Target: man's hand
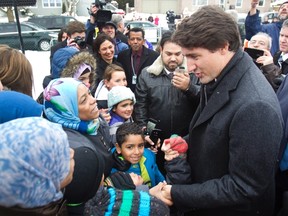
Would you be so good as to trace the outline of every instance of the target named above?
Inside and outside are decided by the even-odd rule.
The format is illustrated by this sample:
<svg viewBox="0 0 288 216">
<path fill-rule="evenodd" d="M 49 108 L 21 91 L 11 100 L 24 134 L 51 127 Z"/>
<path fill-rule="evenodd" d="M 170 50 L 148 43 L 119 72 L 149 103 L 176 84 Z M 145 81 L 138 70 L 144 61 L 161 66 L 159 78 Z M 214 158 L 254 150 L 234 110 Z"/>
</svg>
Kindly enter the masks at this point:
<svg viewBox="0 0 288 216">
<path fill-rule="evenodd" d="M 176 72 L 175 70 L 174 75 L 172 81 L 173 86 L 174 86 L 179 89 L 185 91 L 189 88 L 190 82 L 190 78 L 189 73 L 185 72 L 186 73 Z"/>
<path fill-rule="evenodd" d="M 73 38 L 68 37 L 67 42 L 67 46 L 71 46 L 75 47 L 79 50 L 81 50 L 81 49 L 78 44 L 77 44 Z"/>
<path fill-rule="evenodd" d="M 91 4 L 90 9 L 90 23 L 93 24 L 96 22 L 95 16 L 97 12 L 99 9 L 95 4 Z"/>
<path fill-rule="evenodd" d="M 264 51 L 264 55 L 257 58 L 256 61 L 258 63 L 264 65 L 262 66 L 266 65 L 274 63 L 273 62 L 273 58 L 271 54 L 268 50 L 262 50 Z"/>
<path fill-rule="evenodd" d="M 164 158 L 166 161 L 170 161 L 179 156 L 179 155 L 178 151 L 171 149 L 170 141 L 169 143 L 166 141 L 170 139 L 165 139 L 161 148 L 161 149 L 164 153 L 164 155 L 165 153 Z"/>
<path fill-rule="evenodd" d="M 166 182 L 160 182 L 160 183 L 149 190 L 150 195 L 154 196 L 159 199 L 163 201 L 166 205 L 171 206 L 173 205 L 173 203 L 171 195 L 171 190 L 172 186 L 171 185 L 167 185 Z"/>
</svg>

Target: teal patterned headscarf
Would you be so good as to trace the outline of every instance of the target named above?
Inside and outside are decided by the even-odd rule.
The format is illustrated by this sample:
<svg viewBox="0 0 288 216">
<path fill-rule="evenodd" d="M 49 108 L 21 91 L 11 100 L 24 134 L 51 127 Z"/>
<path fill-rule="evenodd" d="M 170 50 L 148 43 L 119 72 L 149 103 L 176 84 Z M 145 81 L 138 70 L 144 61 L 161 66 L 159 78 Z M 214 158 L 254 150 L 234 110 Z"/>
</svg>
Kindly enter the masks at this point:
<svg viewBox="0 0 288 216">
<path fill-rule="evenodd" d="M 61 124 L 63 127 L 73 129 L 78 131 L 82 133 L 86 133 L 92 135 L 96 135 L 100 124 L 98 119 L 93 120 L 89 121 L 84 121 L 79 118 L 78 105 L 78 96 L 77 94 L 78 90 L 78 86 L 83 83 L 73 78 L 58 78 L 60 79 L 55 79 L 51 81 L 44 91 L 44 112 L 46 116 L 50 121 Z"/>
<path fill-rule="evenodd" d="M 61 182 L 65 179 L 69 172 L 70 168 L 70 150 L 67 136 L 60 125 L 50 122 L 42 117 L 28 117 L 9 121 L 0 125 L 0 202 L 0 206 L 9 207 L 16 206 L 26 208 L 42 207 L 52 202 L 60 200 L 63 196 L 60 188 Z"/>
</svg>

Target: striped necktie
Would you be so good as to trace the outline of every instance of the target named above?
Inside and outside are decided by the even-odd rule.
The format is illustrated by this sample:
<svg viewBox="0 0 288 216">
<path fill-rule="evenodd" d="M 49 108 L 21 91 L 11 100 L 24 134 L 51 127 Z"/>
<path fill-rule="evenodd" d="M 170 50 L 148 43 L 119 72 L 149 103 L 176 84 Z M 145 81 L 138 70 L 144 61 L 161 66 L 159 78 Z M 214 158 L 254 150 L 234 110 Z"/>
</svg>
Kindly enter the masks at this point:
<svg viewBox="0 0 288 216">
<path fill-rule="evenodd" d="M 281 54 L 278 60 L 278 64 L 281 70 L 282 68 L 283 58 Z"/>
</svg>

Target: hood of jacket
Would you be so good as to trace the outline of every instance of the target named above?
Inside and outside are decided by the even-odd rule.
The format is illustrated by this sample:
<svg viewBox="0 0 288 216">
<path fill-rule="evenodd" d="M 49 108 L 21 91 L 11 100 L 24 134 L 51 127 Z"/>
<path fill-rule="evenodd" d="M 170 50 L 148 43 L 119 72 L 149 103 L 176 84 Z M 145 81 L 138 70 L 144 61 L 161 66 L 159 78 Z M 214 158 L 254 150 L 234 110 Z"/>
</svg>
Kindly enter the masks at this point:
<svg viewBox="0 0 288 216">
<path fill-rule="evenodd" d="M 95 82 L 96 77 L 96 73 L 95 71 L 97 66 L 96 61 L 96 60 L 92 54 L 86 51 L 82 51 L 84 52 L 80 52 L 72 56 L 67 63 L 65 67 L 61 73 L 61 77 L 73 77 L 73 76 L 81 64 L 83 63 L 87 64 L 91 66 L 92 71 L 89 78 L 91 86 L 93 86 Z"/>
<path fill-rule="evenodd" d="M 154 63 L 147 68 L 147 72 L 153 74 L 157 76 L 163 71 L 164 67 L 164 65 L 162 59 L 162 55 L 158 55 L 160 56 L 154 61 Z M 187 68 L 187 60 L 185 56 L 181 65 L 179 66 L 184 67 L 185 67 L 186 70 Z"/>
</svg>

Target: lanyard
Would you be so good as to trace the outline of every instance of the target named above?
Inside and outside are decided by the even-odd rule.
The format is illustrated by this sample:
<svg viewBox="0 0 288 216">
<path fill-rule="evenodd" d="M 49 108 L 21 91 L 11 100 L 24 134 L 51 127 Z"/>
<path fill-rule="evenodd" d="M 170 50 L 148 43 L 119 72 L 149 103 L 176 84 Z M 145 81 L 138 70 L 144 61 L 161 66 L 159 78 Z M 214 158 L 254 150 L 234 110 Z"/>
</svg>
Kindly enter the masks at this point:
<svg viewBox="0 0 288 216">
<path fill-rule="evenodd" d="M 136 74 L 134 66 L 134 59 L 132 54 L 131 57 L 131 65 L 134 77 L 135 75 L 136 77 Z M 137 65 L 137 62 L 136 63 Z"/>
</svg>

